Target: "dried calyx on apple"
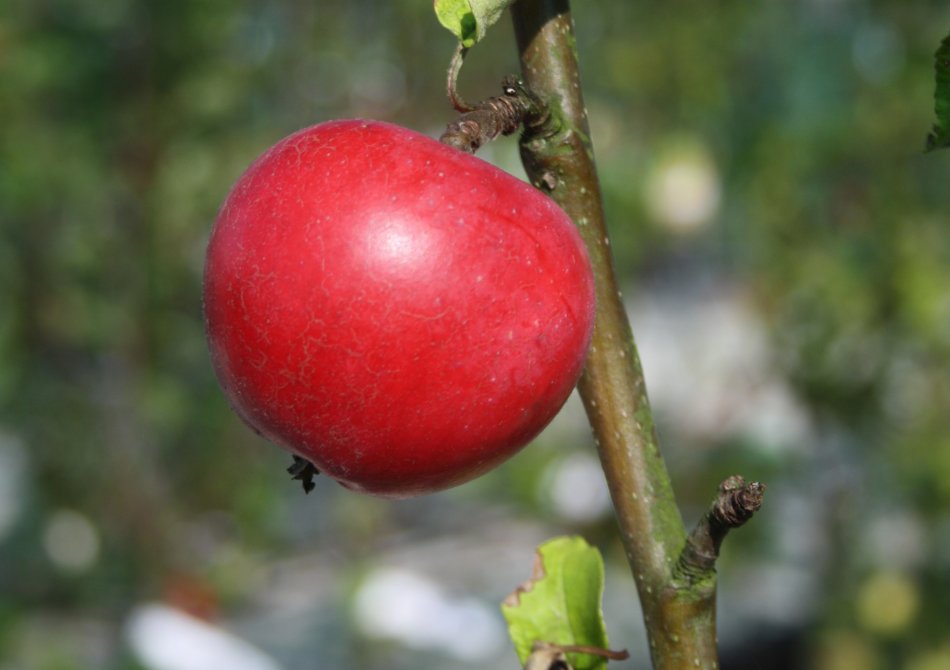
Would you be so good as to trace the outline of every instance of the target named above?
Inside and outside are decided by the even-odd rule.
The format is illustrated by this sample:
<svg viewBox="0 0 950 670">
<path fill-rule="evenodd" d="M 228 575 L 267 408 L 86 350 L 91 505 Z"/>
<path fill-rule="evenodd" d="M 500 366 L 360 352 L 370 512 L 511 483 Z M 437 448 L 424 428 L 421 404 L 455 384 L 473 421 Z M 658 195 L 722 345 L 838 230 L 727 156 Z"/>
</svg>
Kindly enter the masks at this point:
<svg viewBox="0 0 950 670">
<path fill-rule="evenodd" d="M 254 430 L 298 457 L 290 472 L 308 487 L 316 470 L 355 490 L 387 497 L 414 496 L 461 484 L 497 466 L 537 435 L 561 408 L 580 375 L 594 323 L 594 283 L 585 246 L 569 218 L 553 201 L 524 182 L 471 155 L 404 128 L 380 122 L 345 120 L 314 125 L 285 138 L 259 157 L 237 181 L 219 212 L 208 247 L 203 289 L 206 327 L 214 369 L 232 407 Z"/>
</svg>

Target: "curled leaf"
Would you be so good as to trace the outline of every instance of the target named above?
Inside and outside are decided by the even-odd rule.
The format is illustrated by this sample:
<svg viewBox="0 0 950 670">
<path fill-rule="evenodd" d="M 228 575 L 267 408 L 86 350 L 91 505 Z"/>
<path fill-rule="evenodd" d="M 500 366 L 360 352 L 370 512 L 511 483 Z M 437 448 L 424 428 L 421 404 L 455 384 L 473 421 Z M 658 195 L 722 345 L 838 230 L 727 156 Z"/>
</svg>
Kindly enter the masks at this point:
<svg viewBox="0 0 950 670">
<path fill-rule="evenodd" d="M 499 20 L 505 10 L 515 0 L 434 0 L 434 9 L 439 22 L 457 37 L 462 45 L 467 48 L 472 46 L 484 37 L 488 28 Z"/>
<path fill-rule="evenodd" d="M 604 657 L 578 650 L 591 648 L 607 650 L 607 636 L 601 608 L 604 580 L 604 565 L 598 550 L 579 537 L 559 537 L 542 544 L 537 551 L 531 577 L 506 598 L 502 605 L 502 611 L 508 623 L 509 631 L 522 665 L 526 663 L 539 642 L 554 645 L 566 652 L 571 667 L 577 670 L 596 670 L 603 667 L 607 661 Z"/>
</svg>

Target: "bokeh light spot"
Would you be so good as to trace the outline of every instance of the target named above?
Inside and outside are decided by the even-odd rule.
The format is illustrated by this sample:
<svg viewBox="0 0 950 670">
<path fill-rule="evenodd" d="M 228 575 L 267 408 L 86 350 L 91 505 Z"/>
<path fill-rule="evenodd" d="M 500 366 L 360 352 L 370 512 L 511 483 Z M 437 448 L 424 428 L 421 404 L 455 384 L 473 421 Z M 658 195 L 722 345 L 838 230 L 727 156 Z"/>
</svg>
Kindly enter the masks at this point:
<svg viewBox="0 0 950 670">
<path fill-rule="evenodd" d="M 48 556 L 55 566 L 65 572 L 82 572 L 90 568 L 98 559 L 100 544 L 98 531 L 87 517 L 74 511 L 64 509 L 54 513 L 47 522 L 44 534 L 44 547 Z"/>
</svg>

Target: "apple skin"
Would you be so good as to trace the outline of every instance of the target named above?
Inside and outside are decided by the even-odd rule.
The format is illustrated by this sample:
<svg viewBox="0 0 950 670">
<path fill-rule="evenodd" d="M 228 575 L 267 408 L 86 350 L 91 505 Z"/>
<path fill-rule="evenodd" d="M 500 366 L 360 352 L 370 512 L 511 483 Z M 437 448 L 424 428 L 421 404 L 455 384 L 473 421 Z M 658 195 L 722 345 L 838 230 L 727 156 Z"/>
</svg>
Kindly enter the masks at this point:
<svg viewBox="0 0 950 670">
<path fill-rule="evenodd" d="M 208 246 L 204 279 L 205 320 L 213 367 L 231 405 L 250 427 L 350 489 L 385 497 L 411 497 L 459 485 L 492 469 L 535 437 L 562 407 L 580 375 L 592 333 L 595 304 L 592 271 L 583 242 L 568 216 L 548 197 L 488 163 L 405 128 L 379 122 L 346 120 L 312 126 L 285 138 L 257 159 L 237 181 L 218 214 Z"/>
</svg>

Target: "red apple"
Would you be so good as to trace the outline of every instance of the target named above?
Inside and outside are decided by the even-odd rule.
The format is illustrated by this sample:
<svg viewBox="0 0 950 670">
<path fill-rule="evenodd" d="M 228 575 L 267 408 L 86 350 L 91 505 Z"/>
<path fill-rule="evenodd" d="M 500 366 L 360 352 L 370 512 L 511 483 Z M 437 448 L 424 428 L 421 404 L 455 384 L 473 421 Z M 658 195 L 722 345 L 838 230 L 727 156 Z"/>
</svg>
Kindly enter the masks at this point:
<svg viewBox="0 0 950 670">
<path fill-rule="evenodd" d="M 463 483 L 498 465 L 538 434 L 564 404 L 581 371 L 594 323 L 594 283 L 585 247 L 568 217 L 548 198 L 525 183 L 487 163 L 413 131 L 380 122 L 336 121 L 310 127 L 285 138 L 256 160 L 239 179 L 221 208 L 208 246 L 204 285 L 206 326 L 214 369 L 233 408 L 253 429 L 351 489 L 393 498 L 419 495 Z"/>
</svg>

